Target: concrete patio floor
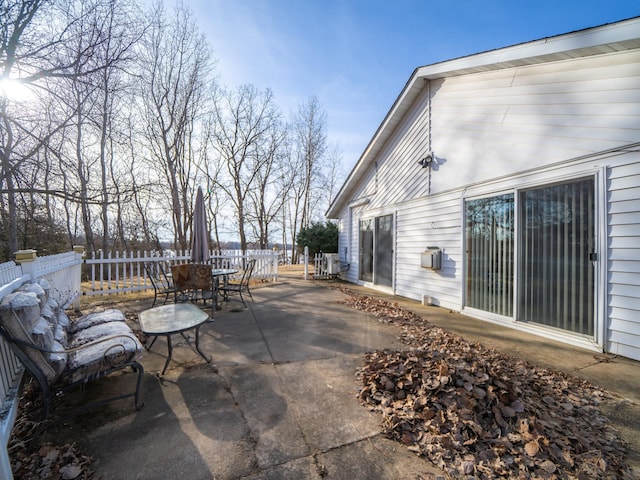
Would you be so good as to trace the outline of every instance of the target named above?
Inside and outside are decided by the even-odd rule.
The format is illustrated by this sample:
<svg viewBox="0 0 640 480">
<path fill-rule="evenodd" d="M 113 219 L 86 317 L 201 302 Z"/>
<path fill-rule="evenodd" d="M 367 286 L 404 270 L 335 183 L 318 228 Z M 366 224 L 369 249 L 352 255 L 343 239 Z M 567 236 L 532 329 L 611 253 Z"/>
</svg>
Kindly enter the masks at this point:
<svg viewBox="0 0 640 480">
<path fill-rule="evenodd" d="M 49 435 L 59 442 L 75 442 L 83 452 L 94 457 L 93 471 L 106 480 L 151 479 L 432 479 L 442 475 L 441 471 L 381 434 L 380 417 L 359 404 L 356 395 L 359 390 L 356 374 L 365 352 L 383 348 L 406 349 L 397 339 L 400 328 L 373 320 L 371 316 L 341 304 L 346 294 L 328 287 L 327 281 L 304 281 L 297 275 L 252 290 L 255 300 L 245 310 L 238 301 L 228 302 L 213 322 L 201 328 L 201 349 L 214 359 L 209 365 L 179 337 L 175 337 L 173 359 L 164 378 L 157 378 L 166 358 L 166 342 L 160 338 L 142 360 L 145 369 L 144 408 L 135 412 L 130 399 L 113 403 L 51 431 Z M 613 412 L 632 448 L 630 459 L 640 473 L 640 363 L 622 359 L 599 363 L 592 353 L 483 323 L 436 307 L 425 307 L 416 302 L 387 296 L 347 284 L 358 293 L 387 298 L 425 316 L 430 322 L 538 364 L 561 369 L 585 378 L 620 395 L 620 402 Z M 134 380 L 133 375 L 111 377 L 88 387 L 86 394 L 100 395 L 104 389 L 114 389 Z M 148 301 L 117 307 L 130 312 L 150 307 Z"/>
</svg>

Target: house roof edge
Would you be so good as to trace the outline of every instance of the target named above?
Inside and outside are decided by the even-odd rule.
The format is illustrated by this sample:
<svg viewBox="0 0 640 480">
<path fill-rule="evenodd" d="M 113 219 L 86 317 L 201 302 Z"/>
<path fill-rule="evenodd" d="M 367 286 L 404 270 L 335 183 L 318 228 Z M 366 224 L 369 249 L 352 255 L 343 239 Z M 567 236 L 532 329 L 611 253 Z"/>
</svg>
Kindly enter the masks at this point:
<svg viewBox="0 0 640 480">
<path fill-rule="evenodd" d="M 349 195 L 359 180 L 363 177 L 371 163 L 388 138 L 392 135 L 394 128 L 410 107 L 413 101 L 424 87 L 425 82 L 442 78 L 527 65 L 531 65 L 618 51 L 640 48 L 640 16 L 628 19 L 513 45 L 440 62 L 416 68 L 413 72 L 361 155 L 326 212 L 326 218 L 337 218 L 340 212 L 347 204 Z"/>
</svg>

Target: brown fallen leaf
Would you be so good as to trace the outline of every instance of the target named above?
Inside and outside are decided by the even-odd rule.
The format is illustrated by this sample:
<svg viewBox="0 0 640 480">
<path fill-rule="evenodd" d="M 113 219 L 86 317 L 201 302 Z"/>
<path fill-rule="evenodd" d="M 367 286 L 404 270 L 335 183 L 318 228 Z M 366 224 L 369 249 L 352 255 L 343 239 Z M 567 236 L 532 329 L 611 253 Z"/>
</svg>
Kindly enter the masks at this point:
<svg viewBox="0 0 640 480">
<path fill-rule="evenodd" d="M 527 455 L 531 457 L 534 457 L 539 453 L 540 449 L 538 444 L 534 441 L 529 441 L 531 442 L 526 443 L 524 447 L 524 449 Z"/>
<path fill-rule="evenodd" d="M 552 461 L 548 460 L 544 460 L 540 465 L 541 468 L 545 471 L 550 474 L 554 473 L 556 469 L 556 466 Z"/>
<path fill-rule="evenodd" d="M 501 414 L 502 412 L 503 417 L 515 417 L 516 415 L 516 413 L 514 409 L 509 406 L 501 406 L 500 408 Z"/>
</svg>

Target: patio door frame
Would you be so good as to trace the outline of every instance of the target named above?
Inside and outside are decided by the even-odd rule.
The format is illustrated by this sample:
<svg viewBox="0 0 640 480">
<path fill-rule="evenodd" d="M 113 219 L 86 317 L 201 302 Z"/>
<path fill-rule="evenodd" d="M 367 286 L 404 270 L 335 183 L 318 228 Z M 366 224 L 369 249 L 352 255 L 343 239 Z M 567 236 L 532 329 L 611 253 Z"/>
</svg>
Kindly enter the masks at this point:
<svg viewBox="0 0 640 480">
<path fill-rule="evenodd" d="M 396 239 L 397 217 L 396 212 L 373 215 L 362 216 L 358 221 L 358 256 L 359 260 L 358 275 L 358 281 L 365 285 L 371 286 L 381 290 L 393 292 L 395 288 L 395 245 Z M 391 250 L 388 252 L 390 264 L 390 274 L 391 276 L 389 285 L 381 284 L 379 276 L 380 271 L 377 265 L 377 259 L 381 252 L 377 251 L 380 245 L 378 227 L 379 221 L 386 217 L 390 217 L 392 223 L 390 232 L 391 236 Z M 362 259 L 362 232 L 361 228 L 362 222 L 371 221 L 373 229 L 373 245 L 371 253 L 371 280 L 363 280 L 363 275 L 362 268 L 363 264 Z"/>
<path fill-rule="evenodd" d="M 462 312 L 466 314 L 496 323 L 509 325 L 520 330 L 541 333 L 546 337 L 568 343 L 601 351 L 606 345 L 606 291 L 608 254 L 606 230 L 607 221 L 606 204 L 606 166 L 596 170 L 576 172 L 570 175 L 557 175 L 550 181 L 522 182 L 513 188 L 492 191 L 477 195 L 469 195 L 462 198 L 461 212 L 462 224 L 466 225 L 466 202 L 508 194 L 513 194 L 515 215 L 514 224 L 515 248 L 515 259 L 513 271 L 513 313 L 509 317 L 467 306 L 468 270 L 467 234 L 463 226 L 462 231 L 463 273 L 461 293 Z M 582 179 L 592 179 L 594 197 L 593 214 L 594 224 L 593 228 L 594 248 L 597 258 L 592 262 L 593 276 L 593 335 L 586 335 L 555 327 L 520 321 L 519 302 L 521 258 L 522 251 L 521 212 L 521 195 L 523 191 L 574 182 Z"/>
</svg>

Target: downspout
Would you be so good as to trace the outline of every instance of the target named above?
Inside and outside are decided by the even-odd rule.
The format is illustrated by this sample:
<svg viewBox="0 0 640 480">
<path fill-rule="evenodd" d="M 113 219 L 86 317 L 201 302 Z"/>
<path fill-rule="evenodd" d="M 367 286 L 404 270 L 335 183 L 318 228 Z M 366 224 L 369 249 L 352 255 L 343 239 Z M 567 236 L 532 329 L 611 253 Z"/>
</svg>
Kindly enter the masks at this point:
<svg viewBox="0 0 640 480">
<path fill-rule="evenodd" d="M 432 156 L 432 162 L 430 162 L 428 168 L 428 193 L 430 196 L 431 190 L 431 181 L 432 163 L 435 159 L 432 152 L 432 102 L 430 88 L 431 80 L 427 78 L 427 88 L 428 104 L 427 106 L 428 110 L 427 114 L 428 118 L 428 150 L 427 154 Z"/>
<path fill-rule="evenodd" d="M 431 80 L 427 79 L 426 82 L 427 82 L 428 110 L 428 153 L 432 153 L 432 101 L 431 97 L 430 86 Z"/>
</svg>

